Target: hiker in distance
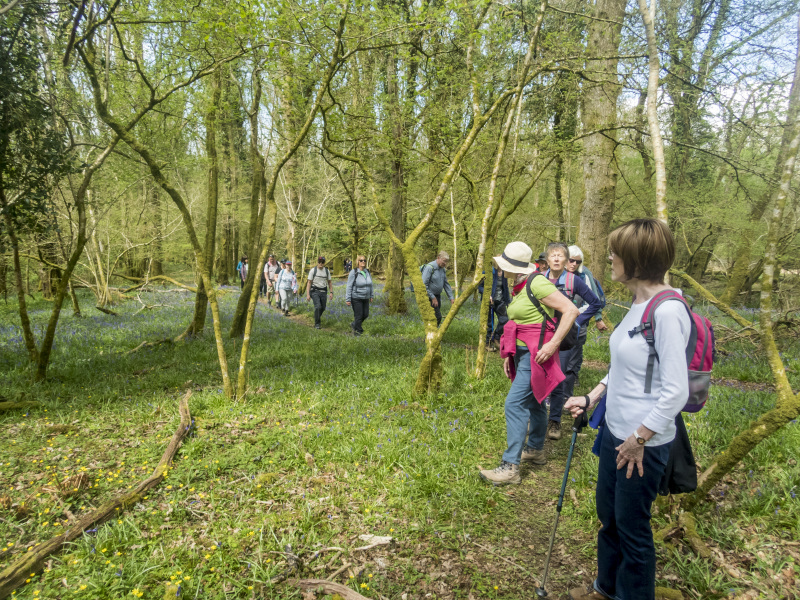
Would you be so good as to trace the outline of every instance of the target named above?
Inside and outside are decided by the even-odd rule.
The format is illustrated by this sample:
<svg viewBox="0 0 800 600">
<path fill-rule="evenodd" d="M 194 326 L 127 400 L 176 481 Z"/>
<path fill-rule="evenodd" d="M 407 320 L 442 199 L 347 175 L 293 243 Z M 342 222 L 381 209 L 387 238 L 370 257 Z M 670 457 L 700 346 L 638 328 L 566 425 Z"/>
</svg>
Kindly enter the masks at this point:
<svg viewBox="0 0 800 600">
<path fill-rule="evenodd" d="M 454 295 L 446 277 L 446 269 L 450 259 L 449 254 L 445 251 L 440 251 L 435 260 L 423 266 L 422 273 L 422 279 L 425 286 L 430 303 L 434 310 L 437 321 L 437 327 L 439 327 L 442 321 L 441 306 L 441 292 L 445 292 L 451 303 L 454 301 Z"/>
<path fill-rule="evenodd" d="M 321 316 L 326 310 L 328 295 L 333 299 L 333 291 L 332 278 L 329 269 L 325 266 L 326 260 L 325 256 L 319 256 L 317 265 L 310 270 L 308 277 L 306 296 L 307 300 L 313 301 L 314 307 L 314 319 L 315 323 L 314 328 L 321 329 Z"/>
<path fill-rule="evenodd" d="M 568 247 L 569 253 L 569 258 L 566 266 L 566 270 L 574 273 L 586 283 L 601 302 L 604 309 L 606 301 L 604 292 L 598 280 L 594 277 L 592 273 L 584 264 L 584 255 L 581 249 L 576 245 L 572 245 Z M 595 325 L 598 331 L 606 331 L 608 327 L 603 320 L 603 316 L 601 312 L 594 315 Z M 589 307 L 585 302 L 582 306 L 578 304 L 579 310 L 583 307 Z"/>
<path fill-rule="evenodd" d="M 288 316 L 290 303 L 293 296 L 298 290 L 298 285 L 296 276 L 292 269 L 292 261 L 288 259 L 283 261 L 284 268 L 279 272 L 276 283 L 276 288 L 280 296 L 280 302 L 279 309 L 282 309 L 284 316 Z"/>
<path fill-rule="evenodd" d="M 587 324 L 594 316 L 599 314 L 604 305 L 586 283 L 578 276 L 566 269 L 570 255 L 567 246 L 561 242 L 553 242 L 547 246 L 546 253 L 549 270 L 544 273 L 549 279 L 581 312 L 574 325 L 579 328 L 576 344 L 571 348 L 559 351 L 560 367 L 565 376 L 565 381 L 555 388 L 550 397 L 549 419 L 547 431 L 547 439 L 557 440 L 561 438 L 561 414 L 566 399 L 572 394 L 583 361 L 583 348 L 587 335 Z"/>
<path fill-rule="evenodd" d="M 264 275 L 266 279 L 267 286 L 266 293 L 266 298 L 268 306 L 271 306 L 272 297 L 273 295 L 278 296 L 278 294 L 275 290 L 275 281 L 280 267 L 276 261 L 274 254 L 270 254 L 267 261 L 264 266 Z"/>
<path fill-rule="evenodd" d="M 507 309 L 511 299 L 508 283 L 504 270 L 493 267 L 492 272 L 493 278 L 490 299 L 490 310 L 487 334 L 487 340 L 488 350 L 493 352 L 498 350 L 499 342 L 503 332 L 505 324 L 508 320 Z"/>
<path fill-rule="evenodd" d="M 369 316 L 369 310 L 373 297 L 373 284 L 370 272 L 366 266 L 366 259 L 364 255 L 359 255 L 356 262 L 356 266 L 349 272 L 346 289 L 345 301 L 348 306 L 351 306 L 354 314 L 354 319 L 351 325 L 354 336 L 360 336 L 363 332 L 362 324 Z"/>
<path fill-rule="evenodd" d="M 248 258 L 244 255 L 239 263 L 238 270 L 240 281 L 240 289 L 243 289 L 247 276 L 248 270 Z"/>
<path fill-rule="evenodd" d="M 504 372 L 513 381 L 505 401 L 505 413 L 507 433 L 507 448 L 498 467 L 480 471 L 481 477 L 495 485 L 516 484 L 521 482 L 520 461 L 528 461 L 539 466 L 547 463 L 544 447 L 548 411 L 543 401 L 564 378 L 560 368 L 557 354 L 559 346 L 579 315 L 578 309 L 531 263 L 532 251 L 524 242 L 512 242 L 506 246 L 501 256 L 493 257 L 493 264 L 509 276 L 522 280 L 522 287 L 512 300 L 507 309 L 508 321 L 505 325 L 500 345 L 501 357 L 505 359 Z M 552 326 L 555 310 L 562 314 L 556 329 Z M 525 441 L 531 423 L 527 446 Z"/>
<path fill-rule="evenodd" d="M 634 299 L 629 311 L 610 337 L 610 366 L 608 374 L 587 396 L 569 398 L 565 405 L 575 417 L 594 406 L 605 395 L 605 423 L 601 441 L 596 496 L 597 514 L 602 526 L 598 534 L 597 577 L 590 586 L 569 591 L 572 600 L 655 600 L 656 555 L 650 521 L 651 508 L 667 465 L 671 445 L 676 433 L 675 419 L 689 398 L 689 380 L 686 353 L 692 326 L 688 311 L 677 301 L 658 304 L 654 311 L 656 360 L 648 368 L 649 348 L 643 335 L 628 335 L 637 329 L 650 299 L 660 292 L 673 289 L 664 283 L 665 276 L 674 261 L 675 247 L 673 236 L 666 225 L 655 219 L 636 219 L 623 224 L 611 233 L 609 240 L 612 281 L 622 283 L 632 294 Z M 646 391 L 646 375 L 650 368 L 652 373 L 650 389 Z"/>
</svg>

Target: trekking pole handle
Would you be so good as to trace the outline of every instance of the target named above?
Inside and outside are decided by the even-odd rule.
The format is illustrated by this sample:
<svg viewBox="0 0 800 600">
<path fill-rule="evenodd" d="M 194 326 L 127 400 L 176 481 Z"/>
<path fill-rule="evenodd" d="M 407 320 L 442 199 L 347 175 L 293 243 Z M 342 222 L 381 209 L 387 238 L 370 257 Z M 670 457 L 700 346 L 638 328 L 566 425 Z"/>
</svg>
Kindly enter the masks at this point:
<svg viewBox="0 0 800 600">
<path fill-rule="evenodd" d="M 588 425 L 588 410 L 591 403 L 591 398 L 587 395 L 583 395 L 584 399 L 586 400 L 586 404 L 583 410 L 579 416 L 573 421 L 572 431 L 579 432 Z"/>
</svg>

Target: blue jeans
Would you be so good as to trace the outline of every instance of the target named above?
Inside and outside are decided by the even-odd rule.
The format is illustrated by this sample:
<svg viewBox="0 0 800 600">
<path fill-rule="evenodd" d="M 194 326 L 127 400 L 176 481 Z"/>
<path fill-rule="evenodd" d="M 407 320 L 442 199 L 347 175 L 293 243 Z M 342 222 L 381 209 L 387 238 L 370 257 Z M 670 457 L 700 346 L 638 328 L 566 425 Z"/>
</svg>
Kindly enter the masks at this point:
<svg viewBox="0 0 800 600">
<path fill-rule="evenodd" d="M 550 402 L 549 419 L 560 423 L 563 407 L 567 398 L 571 397 L 574 392 L 574 387 L 577 380 L 582 365 L 583 357 L 583 346 L 586 341 L 586 332 L 583 328 L 579 336 L 577 345 L 569 350 L 559 351 L 559 356 L 561 369 L 565 376 L 565 380 L 556 386 L 550 396 Z"/>
<path fill-rule="evenodd" d="M 659 483 L 664 473 L 669 456 L 671 443 L 658 446 L 646 446 L 644 450 L 643 468 L 644 474 L 641 478 L 636 467 L 630 479 L 626 479 L 627 467 L 620 470 L 616 468 L 617 447 L 623 442 L 612 435 L 606 427 L 601 444 L 596 499 L 597 514 L 602 524 L 598 537 L 598 574 L 595 586 L 599 591 L 618 600 L 655 600 L 655 584 L 656 556 L 650 521 L 651 517 L 651 506 L 657 495 Z"/>
<path fill-rule="evenodd" d="M 516 374 L 505 401 L 505 412 L 507 432 L 507 449 L 503 455 L 503 461 L 519 465 L 530 421 L 530 435 L 528 441 L 528 447 L 537 450 L 543 449 L 547 423 L 547 409 L 544 403 L 539 403 L 534 397 L 531 387 L 531 355 L 527 348 L 522 346 L 517 346 L 515 357 Z"/>
</svg>

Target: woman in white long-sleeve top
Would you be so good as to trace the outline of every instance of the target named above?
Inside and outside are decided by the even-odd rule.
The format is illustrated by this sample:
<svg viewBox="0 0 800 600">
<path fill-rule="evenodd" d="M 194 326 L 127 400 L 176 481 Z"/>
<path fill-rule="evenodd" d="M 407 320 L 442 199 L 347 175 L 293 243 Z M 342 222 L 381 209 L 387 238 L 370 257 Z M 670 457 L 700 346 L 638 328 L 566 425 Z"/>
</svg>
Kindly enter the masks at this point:
<svg viewBox="0 0 800 600">
<path fill-rule="evenodd" d="M 366 258 L 360 254 L 357 258 L 356 266 L 350 271 L 347 282 L 345 301 L 347 305 L 352 307 L 354 314 L 354 321 L 350 324 L 355 336 L 360 336 L 363 332 L 362 324 L 369 316 L 369 308 L 373 298 L 373 284 L 370 272 L 366 266 Z"/>
<path fill-rule="evenodd" d="M 666 225 L 655 219 L 637 219 L 624 224 L 611 233 L 609 240 L 612 280 L 623 283 L 634 296 L 632 307 L 610 338 L 611 363 L 608 375 L 586 396 L 569 398 L 565 405 L 575 417 L 595 404 L 606 394 L 606 422 L 601 443 L 596 499 L 597 513 L 602 526 L 598 536 L 598 575 L 591 586 L 570 591 L 572 600 L 654 600 L 656 557 L 650 521 L 650 510 L 666 467 L 672 442 L 675 436 L 675 418 L 687 402 L 689 390 L 686 350 L 691 330 L 689 313 L 680 301 L 664 302 L 655 308 L 655 349 L 657 354 L 649 393 L 644 390 L 650 349 L 643 336 L 629 333 L 639 326 L 648 303 L 658 293 L 671 289 L 663 280 L 674 260 L 675 248 L 673 236 Z"/>
</svg>

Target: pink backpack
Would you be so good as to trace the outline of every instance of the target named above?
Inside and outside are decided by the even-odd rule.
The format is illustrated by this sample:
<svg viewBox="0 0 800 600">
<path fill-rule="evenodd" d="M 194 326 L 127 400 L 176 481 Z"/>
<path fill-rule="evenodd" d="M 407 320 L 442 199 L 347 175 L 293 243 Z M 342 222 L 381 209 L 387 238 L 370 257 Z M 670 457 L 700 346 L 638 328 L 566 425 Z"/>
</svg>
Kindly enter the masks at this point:
<svg viewBox="0 0 800 600">
<path fill-rule="evenodd" d="M 698 412 L 703 408 L 708 397 L 710 382 L 710 377 L 715 355 L 715 342 L 713 328 L 709 319 L 693 312 L 683 297 L 674 290 L 666 290 L 657 294 L 648 302 L 639 325 L 628 332 L 631 337 L 641 332 L 650 348 L 646 372 L 644 392 L 650 394 L 653 374 L 654 363 L 658 358 L 655 348 L 655 325 L 654 312 L 664 301 L 679 300 L 689 313 L 691 323 L 691 331 L 686 350 L 689 380 L 689 398 L 682 412 Z"/>
</svg>

